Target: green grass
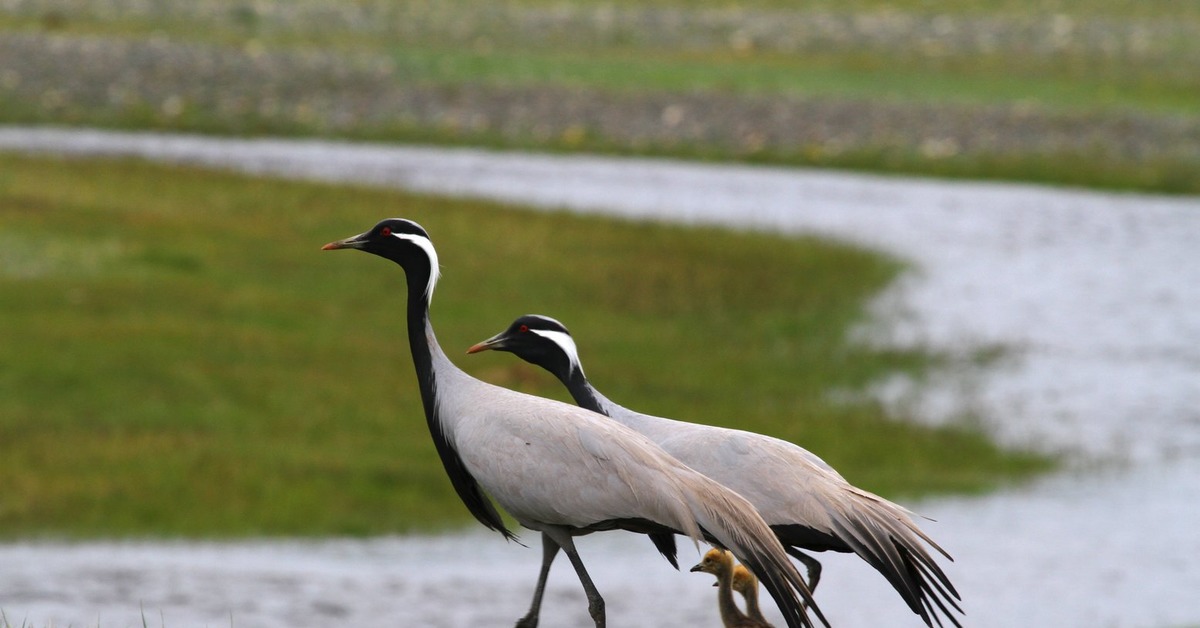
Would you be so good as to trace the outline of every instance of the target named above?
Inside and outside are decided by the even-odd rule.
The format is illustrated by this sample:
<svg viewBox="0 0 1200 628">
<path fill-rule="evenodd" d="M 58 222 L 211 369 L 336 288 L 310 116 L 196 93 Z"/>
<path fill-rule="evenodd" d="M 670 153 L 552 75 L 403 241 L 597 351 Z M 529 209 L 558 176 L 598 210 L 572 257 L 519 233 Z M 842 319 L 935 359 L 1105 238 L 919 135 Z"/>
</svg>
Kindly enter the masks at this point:
<svg viewBox="0 0 1200 628">
<path fill-rule="evenodd" d="M 836 403 L 829 392 L 856 388 L 896 371 L 922 373 L 940 358 L 920 352 L 873 351 L 845 342 L 846 328 L 863 319 L 863 304 L 902 270 L 893 259 L 827 242 L 601 220 L 376 190 L 242 178 L 234 175 L 119 161 L 66 161 L 0 156 L 0 454 L 0 537 L 168 535 L 197 536 L 359 534 L 435 529 L 469 520 L 445 478 L 424 425 L 402 322 L 404 276 L 397 268 L 369 255 L 319 252 L 322 243 L 359 232 L 384 216 L 407 216 L 424 224 L 439 246 L 444 274 L 432 309 L 441 342 L 459 364 L 487 380 L 566 400 L 550 376 L 503 354 L 468 357 L 459 352 L 506 326 L 515 315 L 536 311 L 559 317 L 574 329 L 593 380 L 615 399 L 647 411 L 758 430 L 803 443 L 864 487 L 895 496 L 985 489 L 1049 469 L 1047 459 L 1000 450 L 971 428 L 928 429 L 888 419 L 873 403 Z"/>
<path fill-rule="evenodd" d="M 361 102 L 380 96 L 360 83 L 325 89 L 332 76 L 304 77 L 310 91 L 274 86 L 246 90 L 247 108 L 232 112 L 191 105 L 178 115 L 163 114 L 162 84 L 186 95 L 191 87 L 165 66 L 129 82 L 143 85 L 137 98 L 114 105 L 109 91 L 73 75 L 46 89 L 5 89 L 6 74 L 0 72 L 0 122 L 45 123 L 246 135 L 277 134 L 747 161 L 968 178 L 1003 179 L 1189 194 L 1200 193 L 1193 121 L 1200 115 L 1200 3 L 1120 0 L 973 0 L 956 4 L 926 0 L 816 0 L 799 5 L 781 0 L 599 0 L 409 3 L 296 0 L 249 3 L 233 0 L 118 11 L 80 2 L 34 2 L 0 13 L 0 31 L 158 43 L 151 56 L 195 44 L 238 54 L 279 53 L 337 54 L 349 67 L 363 58 L 390 68 L 377 78 L 356 80 L 396 88 L 495 89 L 480 98 L 500 102 L 519 97 L 554 99 L 558 89 L 576 90 L 599 99 L 706 95 L 721 108 L 724 97 L 828 101 L 858 112 L 862 103 L 932 108 L 941 121 L 922 133 L 954 133 L 955 120 L 987 120 L 987 112 L 1002 110 L 1051 120 L 1028 134 L 1037 138 L 1084 135 L 1091 143 L 1038 144 L 1011 127 L 967 137 L 984 148 L 966 148 L 953 158 L 929 157 L 921 152 L 922 137 L 889 138 L 889 131 L 910 126 L 902 114 L 866 138 L 842 147 L 838 138 L 878 123 L 817 120 L 846 131 L 831 134 L 836 150 L 781 140 L 759 151 L 712 138 L 675 141 L 615 138 L 589 127 L 577 134 L 560 119 L 551 134 L 522 129 L 501 113 L 474 101 L 466 109 L 489 116 L 492 127 L 476 129 L 427 118 L 411 123 L 400 106 L 385 119 L 340 114 L 359 108 L 353 97 L 316 121 L 287 109 L 260 111 L 259 101 L 322 102 L 337 95 L 357 94 Z M 785 44 L 776 32 L 759 45 L 738 46 L 733 41 L 740 15 L 748 33 L 768 29 L 771 16 L 814 22 L 829 18 L 844 25 L 862 19 L 869 27 Z M 1154 138 L 1138 148 L 1121 148 L 1127 136 Z M 441 92 L 440 110 L 454 110 L 459 102 Z M 904 35 L 890 38 L 885 34 L 898 23 Z M 945 34 L 922 27 L 945 22 Z M 1061 25 L 1062 41 L 1047 33 Z M 56 89 L 67 103 L 54 107 Z M 737 125 L 736 118 L 712 124 Z"/>
<path fill-rule="evenodd" d="M 1171 11 L 1186 13 L 1193 17 L 1200 17 L 1200 5 L 1193 1 L 1148 0 L 960 0 L 951 6 L 941 0 L 805 0 L 803 7 L 818 10 L 856 12 L 892 11 L 936 14 L 949 11 L 966 13 L 1003 14 L 1023 16 L 1033 13 L 1041 14 L 1089 12 L 1106 15 L 1126 17 L 1161 17 L 1168 5 Z M 723 9 L 727 10 L 750 9 L 787 9 L 796 7 L 797 3 L 787 0 L 608 0 L 612 4 L 620 6 Z M 559 5 L 595 5 L 595 0 L 525 0 L 524 4 L 552 6 Z"/>
<path fill-rule="evenodd" d="M 354 26 L 317 21 L 319 2 L 296 3 L 308 20 L 278 23 L 268 15 L 257 17 L 240 2 L 216 3 L 213 10 L 120 14 L 46 12 L 0 15 L 0 28 L 11 31 L 50 31 L 70 36 L 169 37 L 172 42 L 191 42 L 241 48 L 250 44 L 265 50 L 318 50 L 390 56 L 407 82 L 449 84 L 555 85 L 630 91 L 723 91 L 758 94 L 799 94 L 816 97 L 987 105 L 1021 102 L 1063 111 L 1133 110 L 1190 115 L 1200 114 L 1200 76 L 1187 64 L 1163 64 L 1160 58 L 1111 53 L 1077 44 L 1055 52 L 1033 49 L 1045 42 L 1002 42 L 996 51 L 942 49 L 916 40 L 868 45 L 850 40 L 834 46 L 794 53 L 767 48 L 731 49 L 729 41 L 705 34 L 683 46 L 636 39 L 639 28 L 625 24 L 610 36 L 584 18 L 609 3 L 579 0 L 566 3 L 580 18 L 578 38 L 550 27 L 534 33 L 510 22 L 523 11 L 553 11 L 540 2 L 518 2 L 490 13 L 476 0 L 461 0 L 457 9 L 399 8 L 371 2 L 362 3 L 364 13 L 378 17 L 377 23 Z M 1021 2 L 930 3 L 863 0 L 851 3 L 809 3 L 803 11 L 832 11 L 834 15 L 897 16 L 920 22 L 937 18 L 1045 21 L 1059 14 L 1084 27 L 1094 22 L 1161 21 L 1200 24 L 1200 3 L 1046 2 L 1040 8 Z M 731 5 L 723 0 L 690 3 L 668 2 L 617 4 L 627 10 L 675 10 L 687 15 L 705 10 L 796 11 L 794 4 L 764 0 Z M 1184 55 L 1196 55 L 1200 43 L 1183 39 L 1168 46 Z M 409 32 L 395 22 L 416 20 L 423 28 Z"/>
<path fill-rule="evenodd" d="M 945 61 L 933 67 L 924 59 L 845 52 L 793 55 L 759 51 L 743 55 L 721 50 L 697 52 L 633 49 L 571 50 L 505 50 L 481 52 L 463 48 L 409 47 L 395 45 L 389 50 L 397 67 L 413 82 L 444 83 L 483 83 L 512 86 L 556 85 L 627 92 L 650 91 L 686 92 L 707 91 L 760 95 L 776 94 L 822 98 L 879 100 L 901 103 L 939 102 L 957 105 L 990 105 L 1019 102 L 1056 111 L 1140 110 L 1167 114 L 1200 115 L 1199 84 L 1195 75 L 1137 73 L 1113 67 L 1081 75 L 1068 64 L 1046 62 L 1014 63 L 1011 57 L 998 55 Z"/>
</svg>

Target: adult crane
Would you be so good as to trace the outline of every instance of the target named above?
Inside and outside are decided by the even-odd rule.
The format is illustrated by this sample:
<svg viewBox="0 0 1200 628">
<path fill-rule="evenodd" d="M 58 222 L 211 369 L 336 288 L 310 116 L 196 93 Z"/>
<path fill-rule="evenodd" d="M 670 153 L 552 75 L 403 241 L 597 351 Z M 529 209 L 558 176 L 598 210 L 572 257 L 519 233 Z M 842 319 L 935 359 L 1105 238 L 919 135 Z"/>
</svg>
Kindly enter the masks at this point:
<svg viewBox="0 0 1200 628">
<path fill-rule="evenodd" d="M 809 566 L 809 588 L 814 591 L 820 575 L 820 564 L 800 550 L 853 552 L 879 571 L 929 627 L 944 617 L 957 626 L 961 625 L 950 609 L 962 612 L 957 600 L 961 599 L 952 583 L 922 543 L 927 544 L 949 559 L 949 554 L 917 527 L 907 509 L 850 484 L 836 470 L 812 453 L 792 443 L 752 432 L 692 423 L 638 413 L 613 402 L 598 392 L 585 375 L 574 339 L 562 323 L 545 315 L 527 315 L 517 318 L 506 330 L 468 349 L 468 353 L 492 350 L 509 352 L 554 374 L 567 388 L 578 405 L 600 413 L 649 437 L 680 461 L 743 495 L 755 506 L 788 551 Z"/>
<path fill-rule="evenodd" d="M 324 245 L 323 250 L 356 249 L 396 262 L 405 272 L 407 284 L 407 335 L 429 431 L 453 487 L 476 520 L 509 539 L 515 539 L 488 496 L 524 526 L 543 534 L 544 556 L 564 550 L 575 569 L 589 601 L 589 613 L 598 628 L 605 625 L 604 602 L 586 570 L 573 542 L 574 536 L 602 530 L 623 529 L 641 533 L 682 533 L 697 541 L 703 537 L 731 551 L 758 575 L 791 626 L 812 628 L 809 609 L 828 627 L 828 623 L 813 604 L 805 583 L 772 532 L 744 498 L 676 460 L 644 436 L 592 411 L 484 383 L 457 368 L 439 347 L 429 316 L 430 301 L 439 276 L 438 256 L 426 230 L 412 220 L 385 219 L 366 232 Z M 380 342 L 398 343 L 398 333 L 380 329 Z M 375 391 L 383 404 L 391 401 L 389 391 Z M 537 625 L 535 616 L 521 619 L 524 625 Z"/>
</svg>

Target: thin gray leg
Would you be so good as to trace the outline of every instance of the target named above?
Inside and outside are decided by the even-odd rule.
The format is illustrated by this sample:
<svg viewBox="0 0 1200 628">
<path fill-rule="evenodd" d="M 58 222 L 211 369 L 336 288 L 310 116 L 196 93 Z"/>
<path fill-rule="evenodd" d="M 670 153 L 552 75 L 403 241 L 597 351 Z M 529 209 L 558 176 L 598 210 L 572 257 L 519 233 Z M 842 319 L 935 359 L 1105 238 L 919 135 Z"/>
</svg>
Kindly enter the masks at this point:
<svg viewBox="0 0 1200 628">
<path fill-rule="evenodd" d="M 541 604 L 551 565 L 560 549 L 558 544 L 546 533 L 541 534 L 543 550 L 542 562 L 536 588 L 531 605 L 526 615 L 517 622 L 515 628 L 536 628 L 538 624 Z"/>
<path fill-rule="evenodd" d="M 605 628 L 605 603 L 591 579 L 574 545 L 572 537 L 568 532 L 560 528 L 546 528 L 542 533 L 550 535 L 567 555 L 575 570 L 585 591 L 589 603 L 588 607 L 589 613 L 595 624 L 595 628 Z"/>
</svg>

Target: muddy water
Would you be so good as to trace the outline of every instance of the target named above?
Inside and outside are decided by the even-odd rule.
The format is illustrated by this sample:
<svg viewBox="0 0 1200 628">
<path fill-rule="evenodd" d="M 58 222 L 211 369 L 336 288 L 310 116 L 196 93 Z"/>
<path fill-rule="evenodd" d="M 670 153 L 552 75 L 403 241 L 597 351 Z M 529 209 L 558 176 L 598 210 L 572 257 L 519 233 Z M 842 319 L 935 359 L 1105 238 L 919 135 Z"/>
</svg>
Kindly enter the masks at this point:
<svg viewBox="0 0 1200 628">
<path fill-rule="evenodd" d="M 146 157 L 293 177 L 368 183 L 521 202 L 548 208 L 796 233 L 814 232 L 878 247 L 911 261 L 915 270 L 878 301 L 876 323 L 861 332 L 870 343 L 925 343 L 965 358 L 931 387 L 886 381 L 875 392 L 893 406 L 937 422 L 970 411 L 1005 441 L 1069 454 L 1071 470 L 1031 486 L 985 497 L 931 500 L 911 506 L 939 521 L 925 528 L 958 559 L 949 570 L 963 593 L 970 626 L 1159 626 L 1200 623 L 1200 524 L 1200 209 L 1200 199 L 1093 193 L 1013 185 L 954 183 L 748 167 L 288 141 L 237 141 L 187 137 L 0 128 L 0 149 Z M 507 625 L 524 611 L 540 552 L 468 533 L 443 537 L 223 544 L 21 544 L 0 546 L 0 604 L 11 622 L 141 625 L 140 606 L 153 626 L 160 612 L 169 625 L 314 625 L 340 620 L 366 624 Z M 699 574 L 675 574 L 637 539 L 603 535 L 585 540 L 582 549 L 608 599 L 612 626 L 716 626 L 711 589 Z M 830 619 L 840 626 L 917 625 L 884 582 L 853 557 L 829 557 L 819 599 Z M 587 624 L 581 593 L 564 563 L 555 573 L 543 626 Z M 1009 348 L 1003 359 L 984 368 L 966 367 L 973 351 L 997 345 Z"/>
</svg>

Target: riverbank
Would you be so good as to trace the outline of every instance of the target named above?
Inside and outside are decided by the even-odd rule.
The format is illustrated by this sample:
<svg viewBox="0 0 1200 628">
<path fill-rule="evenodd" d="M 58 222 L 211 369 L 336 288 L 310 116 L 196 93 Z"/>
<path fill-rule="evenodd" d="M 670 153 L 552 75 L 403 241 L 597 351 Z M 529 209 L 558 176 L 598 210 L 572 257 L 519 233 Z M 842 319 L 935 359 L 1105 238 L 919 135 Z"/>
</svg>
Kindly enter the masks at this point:
<svg viewBox="0 0 1200 628">
<path fill-rule="evenodd" d="M 949 417 L 968 407 L 1005 443 L 1076 453 L 1078 459 L 1132 460 L 1195 454 L 1200 448 L 1195 399 L 1200 398 L 1200 307 L 1200 270 L 1191 244 L 1200 240 L 1200 213 L 1195 198 L 1087 192 L 1033 186 L 876 177 L 858 174 L 644 160 L 289 140 L 235 140 L 190 136 L 11 127 L 0 129 L 0 148 L 90 156 L 130 156 L 292 178 L 352 182 L 523 204 L 538 208 L 796 234 L 813 233 L 879 248 L 915 263 L 918 270 L 881 298 L 877 324 L 860 332 L 880 343 L 921 344 L 969 359 L 1001 347 L 1003 360 L 989 369 L 956 368 L 942 385 L 916 392 L 897 381 L 879 392 L 896 403 L 919 404 L 922 416 Z"/>
<path fill-rule="evenodd" d="M 1066 454 L 1070 471 L 1026 487 L 977 498 L 937 499 L 911 505 L 934 520 L 924 527 L 958 559 L 948 570 L 963 592 L 969 625 L 1176 625 L 1200 622 L 1200 571 L 1187 559 L 1197 554 L 1194 505 L 1200 497 L 1200 271 L 1193 244 L 1200 240 L 1200 202 L 1196 198 L 1097 193 L 1038 187 L 884 178 L 850 174 L 631 160 L 277 140 L 239 141 L 192 137 L 11 128 L 0 131 L 0 145 L 10 150 L 101 156 L 131 156 L 293 177 L 387 185 L 629 218 L 713 224 L 790 234 L 815 233 L 876 246 L 912 262 L 917 270 L 879 303 L 876 323 L 860 332 L 870 343 L 921 343 L 965 357 L 956 369 L 923 382 L 900 382 L 880 388 L 881 398 L 934 420 L 950 411 L 970 410 L 1000 440 Z M 173 573 L 206 573 L 216 592 L 198 607 L 159 596 L 168 624 L 191 621 L 226 624 L 232 614 L 318 626 L 330 620 L 307 604 L 318 601 L 342 617 L 415 617 L 434 625 L 461 625 L 465 615 L 496 626 L 514 621 L 526 605 L 538 552 L 471 533 L 465 537 L 340 542 L 231 545 L 148 545 L 185 565 L 230 564 L 210 571 L 189 565 Z M 9 545 L 1 577 L 18 582 L 65 571 L 31 565 L 62 560 L 117 596 L 112 605 L 81 601 L 52 584 L 35 584 L 19 605 L 0 600 L 12 622 L 32 608 L 31 622 L 59 616 L 90 625 L 101 610 L 140 625 L 135 612 L 145 588 L 118 585 L 110 562 L 135 583 L 157 559 L 124 544 L 28 545 Z M 584 549 L 621 625 L 683 626 L 713 620 L 710 583 L 672 572 L 641 545 L 621 549 L 620 535 L 598 535 Z M 819 601 L 838 626 L 894 625 L 908 614 L 882 580 L 853 558 L 829 557 Z M 576 585 L 561 568 L 546 609 L 570 625 L 584 608 Z M 249 580 L 275 584 L 278 597 L 238 591 L 239 555 L 254 563 Z M 328 557 L 335 576 L 304 579 L 304 557 Z M 395 566 L 354 577 L 366 554 Z M 84 615 L 57 614 L 38 600 L 57 597 Z M 175 575 L 176 593 L 193 588 L 185 575 Z M 299 617 L 279 609 L 300 607 Z"/>
</svg>

